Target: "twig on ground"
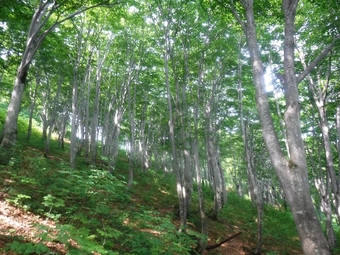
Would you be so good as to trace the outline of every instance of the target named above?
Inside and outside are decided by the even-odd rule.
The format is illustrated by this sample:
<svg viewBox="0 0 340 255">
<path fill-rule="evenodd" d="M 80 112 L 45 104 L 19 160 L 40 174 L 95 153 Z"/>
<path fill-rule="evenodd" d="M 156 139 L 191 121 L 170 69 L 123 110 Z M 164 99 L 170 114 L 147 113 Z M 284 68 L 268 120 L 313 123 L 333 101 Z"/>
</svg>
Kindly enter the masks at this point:
<svg viewBox="0 0 340 255">
<path fill-rule="evenodd" d="M 214 249 L 231 240 L 242 233 L 243 232 L 239 232 L 227 238 L 216 244 L 212 245 L 208 245 L 206 248 L 206 250 L 209 250 Z"/>
</svg>

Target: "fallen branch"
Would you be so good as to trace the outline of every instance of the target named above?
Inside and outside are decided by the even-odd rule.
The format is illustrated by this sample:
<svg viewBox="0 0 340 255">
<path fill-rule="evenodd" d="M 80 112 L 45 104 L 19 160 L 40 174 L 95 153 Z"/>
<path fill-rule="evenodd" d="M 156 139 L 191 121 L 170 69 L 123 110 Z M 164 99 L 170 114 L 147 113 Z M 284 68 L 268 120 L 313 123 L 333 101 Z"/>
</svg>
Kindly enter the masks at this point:
<svg viewBox="0 0 340 255">
<path fill-rule="evenodd" d="M 1 193 L 0 192 L 0 197 L 2 197 L 10 191 L 10 188 L 8 188 L 8 189 L 4 191 Z"/>
<path fill-rule="evenodd" d="M 237 233 L 227 238 L 216 244 L 212 245 L 206 245 L 208 246 L 204 249 L 209 250 L 214 249 L 231 240 L 242 233 L 243 232 L 238 232 L 240 233 Z"/>
</svg>

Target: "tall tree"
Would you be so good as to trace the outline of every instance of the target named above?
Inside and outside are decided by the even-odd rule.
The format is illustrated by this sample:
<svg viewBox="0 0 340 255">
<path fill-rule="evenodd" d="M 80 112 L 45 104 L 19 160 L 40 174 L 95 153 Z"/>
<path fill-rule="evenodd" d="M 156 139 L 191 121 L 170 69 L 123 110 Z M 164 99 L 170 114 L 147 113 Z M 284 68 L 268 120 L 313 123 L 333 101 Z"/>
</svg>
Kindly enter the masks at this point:
<svg viewBox="0 0 340 255">
<path fill-rule="evenodd" d="M 258 225 L 257 238 L 257 244 L 252 252 L 254 255 L 261 254 L 262 244 L 262 232 L 263 210 L 263 201 L 262 190 L 258 184 L 258 180 L 256 175 L 255 170 L 253 147 L 253 142 L 249 134 L 250 132 L 246 128 L 244 117 L 244 113 L 242 87 L 242 65 L 241 58 L 239 55 L 239 74 L 238 88 L 239 94 L 238 96 L 239 104 L 240 124 L 242 135 L 244 147 L 244 151 L 246 164 L 247 174 L 249 186 L 249 191 L 253 205 L 255 202 L 256 206 L 258 215 L 257 221 Z M 241 40 L 239 46 L 239 54 L 241 54 L 241 50 L 242 40 Z"/>
<path fill-rule="evenodd" d="M 305 254 L 330 254 L 330 250 L 326 239 L 316 214 L 310 192 L 306 155 L 301 133 L 300 112 L 300 106 L 298 88 L 298 84 L 316 65 L 320 60 L 318 59 L 304 70 L 297 79 L 296 77 L 294 47 L 295 22 L 296 10 L 299 0 L 282 0 L 282 8 L 284 15 L 284 24 L 285 28 L 284 37 L 284 73 L 283 78 L 286 103 L 286 111 L 284 117 L 290 158 L 288 160 L 281 147 L 276 133 L 271 115 L 264 78 L 264 69 L 261 58 L 261 54 L 257 39 L 256 25 L 254 14 L 254 5 L 253 0 L 240 1 L 245 13 L 246 22 L 242 19 L 243 13 L 238 12 L 235 3 L 231 0 L 230 7 L 234 15 L 241 25 L 243 30 L 246 35 L 251 62 L 253 70 L 253 74 L 256 91 L 256 100 L 264 139 L 270 155 L 272 163 L 275 169 L 285 193 L 288 203 L 291 209 L 301 242 L 303 250 Z M 321 60 L 325 55 L 320 55 Z"/>
<path fill-rule="evenodd" d="M 75 2 L 64 2 L 60 5 L 58 1 L 50 0 L 47 1 L 41 0 L 34 6 L 35 11 L 32 17 L 27 36 L 26 44 L 18 70 L 7 112 L 6 119 L 2 132 L 0 150 L 1 148 L 0 159 L 0 164 L 6 164 L 10 161 L 11 149 L 15 144 L 17 136 L 17 122 L 24 90 L 29 69 L 35 55 L 46 36 L 52 32 L 55 28 L 65 21 L 89 9 L 108 3 L 108 1 L 98 3 L 90 6 L 86 6 Z M 54 17 L 53 22 L 51 17 Z"/>
</svg>

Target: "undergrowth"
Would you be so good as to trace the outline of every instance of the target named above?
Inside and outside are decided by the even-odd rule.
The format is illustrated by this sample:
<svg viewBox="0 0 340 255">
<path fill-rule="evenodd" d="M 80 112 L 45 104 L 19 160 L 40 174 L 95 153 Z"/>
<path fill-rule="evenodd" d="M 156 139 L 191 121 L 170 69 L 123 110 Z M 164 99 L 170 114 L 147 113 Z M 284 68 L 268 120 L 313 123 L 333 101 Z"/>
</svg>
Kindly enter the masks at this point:
<svg viewBox="0 0 340 255">
<path fill-rule="evenodd" d="M 150 199 L 153 191 L 157 192 L 171 186 L 173 179 L 167 178 L 152 171 L 148 174 L 141 174 L 139 180 L 143 184 L 154 187 L 150 192 L 138 197 L 137 200 L 131 198 L 131 194 L 126 189 L 127 158 L 124 152 L 119 154 L 114 175 L 110 174 L 104 170 L 89 166 L 79 157 L 76 169 L 71 169 L 68 163 L 67 146 L 64 151 L 58 148 L 57 141 L 51 140 L 51 152 L 49 156 L 43 153 L 45 145 L 40 130 L 34 129 L 28 142 L 26 141 L 27 121 L 21 114 L 18 124 L 18 141 L 14 149 L 14 155 L 7 167 L 1 166 L 0 185 L 1 190 L 9 189 L 7 200 L 12 204 L 28 212 L 53 220 L 56 224 L 54 230 L 42 225 L 36 226 L 39 230 L 39 243 L 30 242 L 19 236 L 12 237 L 5 247 L 5 252 L 14 252 L 18 254 L 55 254 L 46 247 L 45 243 L 52 242 L 63 244 L 66 248 L 68 254 L 173 254 L 188 254 L 195 243 L 190 236 L 179 233 L 172 221 L 172 214 L 161 215 L 153 206 L 154 200 Z M 4 123 L 5 110 L 2 106 L 0 110 L 0 123 Z M 154 193 L 155 200 L 159 200 L 159 194 Z M 171 201 L 175 196 L 169 195 Z M 150 178 L 154 180 L 151 186 Z M 139 185 L 135 180 L 134 185 Z"/>
<path fill-rule="evenodd" d="M 44 141 L 38 128 L 33 130 L 30 141 L 26 142 L 27 121 L 21 116 L 19 120 L 19 136 L 14 155 L 9 165 L 0 167 L 0 191 L 8 189 L 7 201 L 27 212 L 52 220 L 55 224 L 53 228 L 42 225 L 35 226 L 39 231 L 36 237 L 39 242 L 27 241 L 21 236 L 12 235 L 6 239 L 7 243 L 1 252 L 13 252 L 20 254 L 119 254 L 153 255 L 190 254 L 195 247 L 201 226 L 198 205 L 198 198 L 195 184 L 188 219 L 191 225 L 189 235 L 178 232 L 174 209 L 178 201 L 176 194 L 176 181 L 174 175 L 150 169 L 147 173 L 136 169 L 134 186 L 127 191 L 128 161 L 125 152 L 120 152 L 113 176 L 104 170 L 88 165 L 80 156 L 77 160 L 77 169 L 70 169 L 68 162 L 68 145 L 62 151 L 55 140 L 51 140 L 51 154 L 44 155 Z M 264 236 L 264 249 L 267 254 L 289 254 L 290 249 L 299 250 L 300 246 L 292 217 L 289 212 L 266 207 L 263 226 Z M 256 239 L 256 211 L 250 201 L 240 198 L 233 192 L 228 193 L 228 202 L 219 215 L 219 221 L 209 221 L 209 228 L 216 232 L 225 234 L 226 225 L 235 226 L 249 235 L 243 235 L 246 243 L 248 238 Z M 209 186 L 203 186 L 206 212 L 208 216 L 213 204 L 213 193 Z M 50 248 L 47 244 L 51 242 L 61 244 L 65 251 Z M 0 107 L 0 123 L 4 122 L 5 111 Z M 215 236 L 216 241 L 225 236 Z M 277 246 L 277 249 L 267 249 L 272 246 Z"/>
<path fill-rule="evenodd" d="M 58 163 L 53 162 L 38 151 L 31 153 L 30 157 L 19 157 L 6 169 L 2 169 L 2 177 L 11 180 L 9 202 L 26 210 L 53 220 L 58 223 L 53 236 L 45 235 L 41 237 L 41 242 L 55 241 L 65 244 L 69 254 L 90 254 L 94 252 L 101 254 L 187 254 L 195 243 L 191 238 L 184 234 L 179 233 L 171 220 L 171 215 L 160 216 L 158 212 L 150 207 L 134 202 L 126 191 L 126 183 L 123 177 L 111 175 L 106 171 L 95 169 L 71 169 L 62 161 Z M 7 248 L 20 254 L 30 254 L 42 252 L 46 250 L 43 245 L 13 241 Z M 44 229 L 43 233 L 48 233 L 53 230 Z M 71 245 L 69 239 L 74 240 Z"/>
</svg>

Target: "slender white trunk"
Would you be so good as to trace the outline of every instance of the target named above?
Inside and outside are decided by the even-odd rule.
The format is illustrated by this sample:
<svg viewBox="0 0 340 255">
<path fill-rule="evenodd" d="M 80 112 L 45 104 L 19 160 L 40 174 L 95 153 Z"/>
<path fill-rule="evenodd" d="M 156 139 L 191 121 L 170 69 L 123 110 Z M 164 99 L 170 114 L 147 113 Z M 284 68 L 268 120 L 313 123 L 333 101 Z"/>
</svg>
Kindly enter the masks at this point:
<svg viewBox="0 0 340 255">
<path fill-rule="evenodd" d="M 77 152 L 77 130 L 78 132 L 77 125 L 77 117 L 78 111 L 77 111 L 78 91 L 77 72 L 75 70 L 73 80 L 72 99 L 72 106 L 71 125 L 71 134 L 70 153 L 70 166 L 71 168 L 75 168 L 75 163 Z"/>
<path fill-rule="evenodd" d="M 167 92 L 167 97 L 169 116 L 169 130 L 170 138 L 172 153 L 172 161 L 173 159 L 172 167 L 174 172 L 176 176 L 176 189 L 178 198 L 180 221 L 180 231 L 186 231 L 187 219 L 187 212 L 188 208 L 186 206 L 186 197 L 184 181 L 183 182 L 184 177 L 182 172 L 180 168 L 177 152 L 176 140 L 175 135 L 175 123 L 173 111 L 173 105 L 170 87 L 169 62 L 169 56 L 168 52 L 170 52 L 171 48 L 171 41 L 169 35 L 169 28 L 166 24 L 164 27 L 164 32 L 163 37 L 164 35 L 165 46 L 163 54 L 164 66 L 165 76 L 165 80 Z"/>
<path fill-rule="evenodd" d="M 198 126 L 199 114 L 200 92 L 200 88 L 198 83 L 196 97 L 197 100 L 194 109 L 194 140 L 193 138 L 191 149 L 193 157 L 193 162 L 196 179 L 197 185 L 198 198 L 201 223 L 201 233 L 205 236 L 201 238 L 196 250 L 198 254 L 203 254 L 205 250 L 206 246 L 206 240 L 205 238 L 208 234 L 208 229 L 206 216 L 205 212 L 204 195 L 202 187 L 202 180 L 200 163 L 199 152 L 199 147 Z"/>
<path fill-rule="evenodd" d="M 29 113 L 29 121 L 27 133 L 26 139 L 28 142 L 31 136 L 32 130 L 32 122 L 33 114 L 35 106 L 37 91 L 38 86 L 39 88 L 40 82 L 40 78 L 37 73 L 37 75 L 35 81 L 35 88 L 33 92 L 31 92 L 31 103 Z M 0 83 L 1 85 L 1 81 L 0 79 Z"/>
<path fill-rule="evenodd" d="M 326 90 L 329 86 L 329 77 L 326 76 L 327 84 L 316 84 L 316 83 L 309 73 L 307 77 L 309 81 L 309 86 L 312 93 L 313 99 L 311 97 L 311 101 L 314 102 L 318 113 L 319 119 L 320 120 L 318 124 L 321 130 L 323 142 L 323 146 L 325 154 L 326 160 L 326 168 L 328 177 L 330 181 L 331 190 L 333 195 L 333 201 L 335 209 L 335 215 L 340 223 L 340 209 L 340 184 L 336 175 L 334 163 L 334 158 L 332 150 L 332 146 L 330 137 L 329 133 L 327 112 L 326 111 L 326 102 L 329 91 Z M 300 51 L 301 60 L 305 70 L 307 67 L 303 55 Z M 318 79 L 317 82 L 321 83 L 320 79 Z M 328 72 L 328 76 L 331 74 Z"/>
<path fill-rule="evenodd" d="M 9 161 L 12 155 L 12 148 L 15 144 L 17 137 L 17 123 L 25 85 L 30 65 L 41 44 L 47 35 L 63 22 L 87 10 L 101 5 L 102 3 L 87 7 L 80 8 L 75 12 L 68 14 L 54 22 L 51 26 L 46 27 L 50 18 L 57 9 L 61 7 L 56 1 L 39 1 L 39 3 L 35 10 L 29 27 L 26 44 L 18 70 L 8 108 L 4 127 L 3 128 L 1 136 L 0 153 L 0 164 L 8 164 Z"/>
<path fill-rule="evenodd" d="M 129 166 L 129 176 L 127 185 L 127 189 L 131 188 L 133 183 L 133 177 L 136 158 L 135 145 L 135 119 L 136 101 L 137 87 L 137 83 L 135 83 L 134 86 L 133 93 L 133 97 L 130 92 L 128 94 L 129 101 L 129 105 L 128 109 L 130 121 L 130 145 Z"/>
</svg>

